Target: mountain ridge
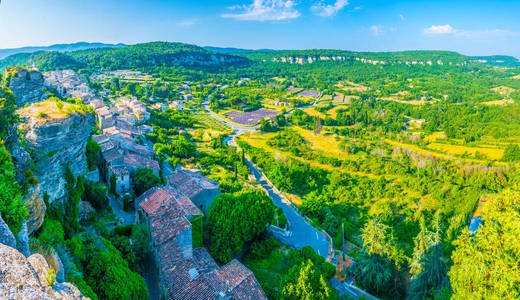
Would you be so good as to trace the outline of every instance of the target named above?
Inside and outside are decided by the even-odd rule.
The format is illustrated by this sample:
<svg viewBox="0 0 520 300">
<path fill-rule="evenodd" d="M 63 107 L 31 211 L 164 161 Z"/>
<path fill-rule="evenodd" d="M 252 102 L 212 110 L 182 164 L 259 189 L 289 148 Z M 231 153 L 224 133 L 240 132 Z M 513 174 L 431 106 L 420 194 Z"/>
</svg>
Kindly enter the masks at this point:
<svg viewBox="0 0 520 300">
<path fill-rule="evenodd" d="M 23 53 L 35 53 L 41 51 L 52 51 L 65 52 L 72 51 L 89 49 L 98 48 L 109 48 L 122 47 L 127 46 L 122 43 L 114 44 L 95 42 L 77 42 L 75 43 L 71 43 L 55 44 L 48 46 L 32 46 L 13 48 L 0 49 L 0 59 L 6 58 L 12 55 Z"/>
</svg>

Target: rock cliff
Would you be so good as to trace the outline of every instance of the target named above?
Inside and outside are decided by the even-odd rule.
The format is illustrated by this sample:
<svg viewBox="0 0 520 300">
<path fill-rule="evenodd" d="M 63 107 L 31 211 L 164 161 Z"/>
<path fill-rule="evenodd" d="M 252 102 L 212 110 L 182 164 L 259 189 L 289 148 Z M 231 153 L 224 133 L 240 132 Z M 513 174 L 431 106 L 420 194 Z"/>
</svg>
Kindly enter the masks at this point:
<svg viewBox="0 0 520 300">
<path fill-rule="evenodd" d="M 0 244 L 3 244 L 12 247 L 16 247 L 16 242 L 15 238 L 13 234 L 10 230 L 7 225 L 4 221 L 0 215 Z"/>
<path fill-rule="evenodd" d="M 35 166 L 34 174 L 38 179 L 40 187 L 39 192 L 40 201 L 46 192 L 51 202 L 57 199 L 63 200 L 66 194 L 64 174 L 67 165 L 75 176 L 84 175 L 87 169 L 85 153 L 85 148 L 94 120 L 93 115 L 82 110 L 76 105 L 66 103 L 58 105 L 52 101 L 45 101 L 18 111 L 23 122 L 18 126 L 22 133 L 22 145 L 30 154 Z M 17 165 L 18 171 L 24 171 L 22 166 Z"/>
<path fill-rule="evenodd" d="M 38 102 L 45 98 L 44 87 L 44 79 L 41 73 L 37 70 L 31 70 L 20 68 L 11 68 L 6 73 L 6 84 L 16 97 L 18 107 L 22 107 L 29 103 Z"/>
<path fill-rule="evenodd" d="M 57 283 L 50 280 L 49 273 L 49 267 L 43 256 L 39 254 L 34 254 L 27 258 L 16 250 L 10 247 L 0 244 L 0 299 L 56 299 L 65 300 L 80 299 L 87 300 L 73 284 L 67 283 Z"/>
</svg>

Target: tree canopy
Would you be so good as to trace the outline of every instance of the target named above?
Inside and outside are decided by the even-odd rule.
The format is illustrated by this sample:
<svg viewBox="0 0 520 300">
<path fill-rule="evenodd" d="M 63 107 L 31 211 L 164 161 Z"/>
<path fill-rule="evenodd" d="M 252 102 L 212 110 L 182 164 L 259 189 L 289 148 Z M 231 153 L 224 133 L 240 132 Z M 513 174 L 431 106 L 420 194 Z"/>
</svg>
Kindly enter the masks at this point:
<svg viewBox="0 0 520 300">
<path fill-rule="evenodd" d="M 221 194 L 214 199 L 210 207 L 207 217 L 207 224 L 209 235 L 210 253 L 219 261 L 225 263 L 231 260 L 233 256 L 241 251 L 246 243 L 252 240 L 265 230 L 267 226 L 274 216 L 274 205 L 269 197 L 261 191 L 255 190 L 246 190 L 233 194 Z"/>
</svg>

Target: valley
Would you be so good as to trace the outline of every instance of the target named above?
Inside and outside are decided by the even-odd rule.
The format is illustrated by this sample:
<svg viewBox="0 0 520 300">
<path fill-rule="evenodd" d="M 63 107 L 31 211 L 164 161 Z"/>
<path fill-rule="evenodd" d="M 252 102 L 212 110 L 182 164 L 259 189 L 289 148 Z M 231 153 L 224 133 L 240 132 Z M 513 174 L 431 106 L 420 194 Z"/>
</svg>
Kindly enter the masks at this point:
<svg viewBox="0 0 520 300">
<path fill-rule="evenodd" d="M 0 174 L 0 241 L 4 254 L 17 256 L 17 265 L 42 257 L 46 276 L 54 271 L 59 285 L 48 286 L 47 295 L 71 284 L 75 292 L 91 299 L 332 299 L 380 299 L 487 298 L 471 286 L 484 281 L 489 287 L 520 284 L 518 277 L 500 278 L 498 274 L 514 273 L 517 244 L 506 247 L 500 241 L 518 233 L 520 138 L 520 67 L 496 65 L 498 60 L 472 57 L 449 51 L 360 52 L 338 50 L 218 51 L 181 43 L 154 42 L 127 46 L 121 45 L 69 51 L 16 54 L 0 60 L 3 76 L 0 94 L 0 155 L 2 167 Z M 493 296 L 511 298 L 504 288 Z M 305 298 L 298 291 L 304 291 L 314 296 Z M 41 278 L 35 286 L 47 285 Z"/>
</svg>

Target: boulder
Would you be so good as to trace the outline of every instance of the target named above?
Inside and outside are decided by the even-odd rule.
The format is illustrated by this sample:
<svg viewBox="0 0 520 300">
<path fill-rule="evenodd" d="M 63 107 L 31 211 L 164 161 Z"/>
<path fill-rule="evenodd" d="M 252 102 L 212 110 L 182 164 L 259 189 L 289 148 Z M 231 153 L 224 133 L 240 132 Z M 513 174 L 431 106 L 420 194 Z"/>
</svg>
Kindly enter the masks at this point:
<svg viewBox="0 0 520 300">
<path fill-rule="evenodd" d="M 2 244 L 15 248 L 16 246 L 16 240 L 13 234 L 10 230 L 7 225 L 4 221 L 0 215 L 0 244 Z"/>
<path fill-rule="evenodd" d="M 47 263 L 43 257 L 39 254 L 32 255 L 28 259 L 22 254 L 11 247 L 0 244 L 0 299 L 42 299 L 79 300 L 86 299 L 74 285 L 69 283 L 55 283 L 53 287 L 48 285 L 47 278 L 49 268 Z"/>
</svg>

